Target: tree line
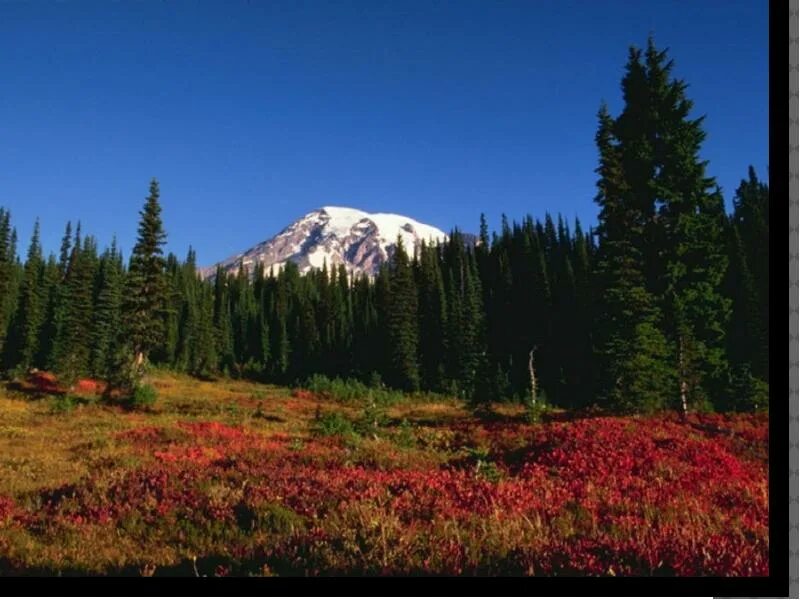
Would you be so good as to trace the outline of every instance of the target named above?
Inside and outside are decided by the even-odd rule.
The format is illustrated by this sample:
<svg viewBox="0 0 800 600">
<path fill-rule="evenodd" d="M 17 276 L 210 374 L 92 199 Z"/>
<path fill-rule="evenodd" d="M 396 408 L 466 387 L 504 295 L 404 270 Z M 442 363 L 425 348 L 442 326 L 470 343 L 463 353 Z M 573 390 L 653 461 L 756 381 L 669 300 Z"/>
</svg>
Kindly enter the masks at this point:
<svg viewBox="0 0 800 600">
<path fill-rule="evenodd" d="M 341 264 L 301 274 L 292 262 L 277 273 L 258 264 L 231 274 L 219 268 L 213 278 L 201 280 L 192 248 L 184 260 L 162 251 L 166 238 L 160 215 L 160 192 L 155 179 L 140 216 L 137 242 L 126 264 L 115 242 L 101 252 L 94 238 L 67 224 L 59 255 L 43 256 L 37 220 L 24 261 L 20 261 L 10 211 L 0 208 L 0 355 L 4 369 L 11 372 L 34 368 L 53 370 L 69 380 L 82 376 L 136 379 L 150 362 L 202 377 L 226 374 L 284 383 L 299 382 L 313 374 L 358 378 L 408 391 L 427 390 L 453 394 L 480 405 L 491 401 L 528 398 L 534 367 L 539 391 L 550 404 L 576 408 L 594 404 L 620 411 L 703 408 L 748 409 L 767 407 L 769 376 L 769 189 L 752 167 L 735 192 L 732 214 L 726 214 L 721 190 L 698 155 L 705 135 L 702 118 L 692 119 L 686 83 L 672 77 L 673 62 L 649 40 L 646 49 L 631 48 L 622 83 L 624 109 L 615 117 L 603 105 L 598 114 L 598 226 L 590 231 L 559 216 L 509 222 L 504 214 L 500 231 L 490 234 L 483 214 L 476 243 L 455 229 L 443 243 L 404 249 L 402 242 L 374 277 L 351 276 Z"/>
</svg>

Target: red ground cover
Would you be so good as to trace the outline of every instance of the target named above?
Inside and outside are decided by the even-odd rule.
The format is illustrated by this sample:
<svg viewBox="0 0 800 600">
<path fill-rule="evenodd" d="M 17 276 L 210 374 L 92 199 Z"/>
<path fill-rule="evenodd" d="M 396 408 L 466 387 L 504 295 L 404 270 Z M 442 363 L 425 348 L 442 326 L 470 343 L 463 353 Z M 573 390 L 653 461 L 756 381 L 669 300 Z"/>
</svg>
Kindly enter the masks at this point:
<svg viewBox="0 0 800 600">
<path fill-rule="evenodd" d="M 75 383 L 71 390 L 66 386 L 60 382 L 55 374 L 44 371 L 33 371 L 27 375 L 22 386 L 23 391 L 47 394 L 52 394 L 61 395 L 71 391 L 80 394 L 102 394 L 106 387 L 105 383 L 95 380 L 86 378 L 80 379 Z"/>
<path fill-rule="evenodd" d="M 534 426 L 510 423 L 470 424 L 456 429 L 457 444 L 483 448 L 497 475 L 491 479 L 480 475 L 479 465 L 464 458 L 438 468 L 383 468 L 353 462 L 350 449 L 337 438 L 318 438 L 295 447 L 285 435 L 272 438 L 215 422 L 178 424 L 182 435 L 167 434 L 155 428 L 143 428 L 120 435 L 152 461 L 103 486 L 89 478 L 77 485 L 41 492 L 41 510 L 13 513 L 19 526 L 41 526 L 47 522 L 75 528 L 92 522 L 120 526 L 134 516 L 152 528 L 213 522 L 231 531 L 243 527 L 242 515 L 256 515 L 266 507 L 280 505 L 306 524 L 290 535 L 254 546 L 247 535 L 231 545 L 233 556 L 293 572 L 316 574 L 365 573 L 660 575 L 767 575 L 768 563 L 767 417 L 697 416 L 685 424 L 671 418 L 593 418 Z M 385 564 L 374 564 L 364 550 L 372 532 L 353 532 L 352 515 L 381 527 Z M 522 543 L 515 537 L 524 522 L 538 533 Z M 11 512 L 0 499 L 0 516 Z M 226 491 L 209 493 L 209 484 Z"/>
</svg>

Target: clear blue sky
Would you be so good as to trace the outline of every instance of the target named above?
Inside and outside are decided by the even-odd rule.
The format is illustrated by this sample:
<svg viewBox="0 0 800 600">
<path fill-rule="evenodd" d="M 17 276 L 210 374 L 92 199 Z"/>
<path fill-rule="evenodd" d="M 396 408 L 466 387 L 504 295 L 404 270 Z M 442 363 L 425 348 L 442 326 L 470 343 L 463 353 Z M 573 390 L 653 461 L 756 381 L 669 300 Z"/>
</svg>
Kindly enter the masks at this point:
<svg viewBox="0 0 800 600">
<path fill-rule="evenodd" d="M 34 218 L 40 217 L 45 251 L 56 251 L 67 219 L 77 220 L 105 246 L 116 232 L 127 258 L 135 239 L 137 217 L 153 175 L 160 180 L 169 249 L 182 257 L 191 243 L 201 264 L 210 264 L 267 238 L 304 213 L 327 204 L 347 205 L 370 211 L 399 212 L 447 230 L 453 225 L 476 232 L 482 210 L 496 229 L 503 211 L 513 219 L 552 212 L 595 223 L 596 111 L 604 99 L 615 114 L 621 108 L 620 83 L 629 44 L 644 45 L 651 31 L 659 47 L 670 46 L 677 76 L 687 80 L 697 115 L 706 114 L 708 137 L 703 152 L 728 201 L 750 163 L 766 178 L 768 162 L 768 1 L 619 1 L 365 0 L 361 2 L 286 1 L 252 2 L 0 2 L 0 205 L 10 208 L 20 234 L 20 253 L 26 250 Z"/>
</svg>

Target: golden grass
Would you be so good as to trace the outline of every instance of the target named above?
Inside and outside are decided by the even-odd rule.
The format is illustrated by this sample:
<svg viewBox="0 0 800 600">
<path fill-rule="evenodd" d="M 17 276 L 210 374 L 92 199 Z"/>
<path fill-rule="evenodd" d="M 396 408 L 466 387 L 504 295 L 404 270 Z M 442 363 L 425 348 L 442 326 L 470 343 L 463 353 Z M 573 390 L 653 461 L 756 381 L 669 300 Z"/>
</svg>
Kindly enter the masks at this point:
<svg viewBox="0 0 800 600">
<path fill-rule="evenodd" d="M 150 410 L 127 412 L 121 408 L 104 405 L 98 401 L 61 411 L 54 407 L 55 399 L 47 396 L 35 398 L 0 389 L 0 494 L 13 497 L 45 487 L 49 488 L 76 482 L 82 477 L 104 469 L 133 466 L 142 456 L 117 437 L 122 432 L 143 427 L 174 429 L 178 422 L 213 420 L 227 425 L 240 426 L 265 435 L 282 434 L 301 439 L 309 437 L 315 416 L 320 412 L 339 412 L 356 419 L 360 411 L 358 407 L 341 405 L 331 401 L 292 396 L 287 388 L 237 380 L 201 381 L 182 374 L 156 372 L 148 378 L 158 391 L 158 401 Z M 455 403 L 438 402 L 429 404 L 402 404 L 387 410 L 391 419 L 415 421 L 422 423 L 460 418 L 467 413 Z"/>
</svg>

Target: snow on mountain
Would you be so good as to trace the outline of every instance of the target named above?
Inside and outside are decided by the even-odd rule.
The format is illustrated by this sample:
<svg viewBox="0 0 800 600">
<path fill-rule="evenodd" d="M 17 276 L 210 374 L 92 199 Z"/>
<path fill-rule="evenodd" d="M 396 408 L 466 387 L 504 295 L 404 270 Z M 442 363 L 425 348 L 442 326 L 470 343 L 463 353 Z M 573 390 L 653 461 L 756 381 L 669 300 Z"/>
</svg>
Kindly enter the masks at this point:
<svg viewBox="0 0 800 600">
<path fill-rule="evenodd" d="M 301 273 L 327 264 L 329 269 L 343 263 L 349 273 L 372 275 L 376 273 L 380 265 L 392 255 L 399 234 L 406 250 L 410 255 L 423 240 L 427 243 L 448 239 L 446 234 L 438 229 L 401 215 L 385 213 L 370 213 L 346 207 L 327 206 L 307 214 L 290 225 L 274 237 L 219 263 L 226 272 L 236 272 L 242 262 L 246 268 L 251 268 L 260 261 L 268 272 L 271 267 L 277 272 L 289 261 L 297 264 Z M 217 265 L 199 270 L 203 277 L 209 277 L 215 273 Z"/>
</svg>

